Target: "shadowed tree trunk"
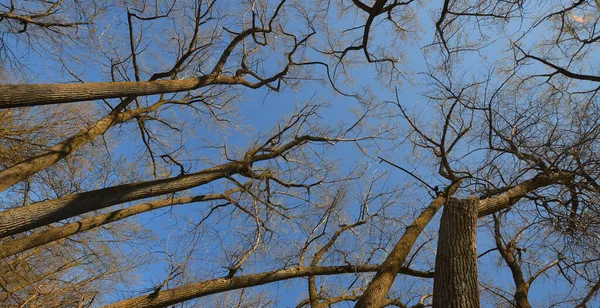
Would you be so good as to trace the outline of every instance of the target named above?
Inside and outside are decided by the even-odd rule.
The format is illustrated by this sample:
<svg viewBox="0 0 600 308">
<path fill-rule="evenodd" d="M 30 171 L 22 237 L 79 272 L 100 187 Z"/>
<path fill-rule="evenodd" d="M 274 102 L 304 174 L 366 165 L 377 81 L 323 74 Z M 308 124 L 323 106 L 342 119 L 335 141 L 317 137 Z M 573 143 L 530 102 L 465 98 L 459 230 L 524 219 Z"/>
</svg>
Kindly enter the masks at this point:
<svg viewBox="0 0 600 308">
<path fill-rule="evenodd" d="M 75 194 L 60 198 L 11 209 L 0 212 L 0 238 L 30 230 L 71 217 L 123 203 L 175 192 L 203 185 L 222 178 L 235 174 L 243 168 L 244 164 L 239 162 L 231 162 L 195 173 L 177 177 L 121 185 Z"/>
<path fill-rule="evenodd" d="M 477 212 L 478 200 L 474 197 L 464 200 L 450 198 L 444 208 L 440 223 L 435 270 L 433 298 L 433 308 L 475 308 L 480 307 L 479 298 L 477 262 L 476 233 L 478 210 Z"/>
<path fill-rule="evenodd" d="M 26 100 L 41 105 L 52 104 L 56 101 L 65 102 L 84 100 L 80 97 L 87 97 L 86 100 L 91 100 L 97 98 L 108 98 L 129 96 L 108 114 L 89 127 L 68 138 L 39 154 L 0 171 L 0 191 L 4 191 L 9 187 L 53 165 L 103 134 L 116 125 L 133 119 L 142 114 L 152 112 L 164 105 L 166 101 L 159 102 L 149 107 L 135 109 L 124 111 L 127 106 L 138 96 L 162 93 L 169 93 L 196 89 L 204 86 L 218 84 L 233 84 L 236 79 L 225 76 L 210 78 L 206 76 L 188 80 L 166 80 L 142 82 L 111 82 L 78 84 L 18 85 L 0 85 L 0 109 L 14 107 L 6 104 Z M 56 98 L 51 100 L 45 96 Z M 32 106 L 33 104 L 21 106 Z"/>
<path fill-rule="evenodd" d="M 168 194 L 203 185 L 236 174 L 255 177 L 260 176 L 250 171 L 252 163 L 272 159 L 283 155 L 292 149 L 303 145 L 311 141 L 318 142 L 329 142 L 336 141 L 336 139 L 316 136 L 303 135 L 299 136 L 277 148 L 269 147 L 269 153 L 256 154 L 262 149 L 258 148 L 247 151 L 243 161 L 234 161 L 206 169 L 202 171 L 170 178 L 119 185 L 71 195 L 56 199 L 10 209 L 0 212 L 0 238 L 27 231 L 68 218 L 122 203 Z"/>
<path fill-rule="evenodd" d="M 387 294 L 393 283 L 396 277 L 397 270 L 403 264 L 415 241 L 422 231 L 442 205 L 446 200 L 446 196 L 442 194 L 432 202 L 406 230 L 405 234 L 401 238 L 383 263 L 381 268 L 371 282 L 354 308 L 383 307 Z M 476 216 L 482 217 L 496 212 L 511 206 L 526 194 L 539 188 L 551 185 L 563 180 L 567 179 L 572 176 L 567 173 L 558 173 L 540 174 L 530 179 L 526 180 L 515 186 L 507 189 L 501 194 L 494 197 L 481 200 L 477 204 Z M 447 196 L 451 196 L 460 185 L 461 181 L 457 181 L 448 188 Z"/>
<path fill-rule="evenodd" d="M 61 226 L 55 227 L 20 238 L 10 241 L 4 241 L 0 243 L 0 257 L 3 258 L 61 239 L 66 238 L 72 235 L 84 232 L 100 226 L 146 212 L 170 206 L 200 202 L 215 200 L 220 199 L 225 199 L 233 192 L 241 190 L 240 188 L 236 188 L 221 194 L 217 193 L 204 195 L 164 199 L 140 204 L 110 212 L 106 214 L 91 217 Z"/>
</svg>

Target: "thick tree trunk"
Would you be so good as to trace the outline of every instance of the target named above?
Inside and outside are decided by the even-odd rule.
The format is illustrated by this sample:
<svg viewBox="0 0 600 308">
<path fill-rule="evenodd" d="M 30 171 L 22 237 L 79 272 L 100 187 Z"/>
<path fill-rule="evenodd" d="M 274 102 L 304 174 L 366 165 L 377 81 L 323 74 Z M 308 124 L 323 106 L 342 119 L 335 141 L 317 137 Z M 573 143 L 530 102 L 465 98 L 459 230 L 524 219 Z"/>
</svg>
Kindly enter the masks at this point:
<svg viewBox="0 0 600 308">
<path fill-rule="evenodd" d="M 139 82 L 99 82 L 68 84 L 31 84 L 9 85 L 0 85 L 0 109 L 8 108 L 56 104 L 124 97 L 152 95 L 156 94 L 171 93 L 192 90 L 205 85 L 214 81 L 215 78 L 207 76 L 183 80 L 163 80 Z"/>
<path fill-rule="evenodd" d="M 403 263 L 417 238 L 424 228 L 446 200 L 442 195 L 433 201 L 419 216 L 412 225 L 408 227 L 405 233 L 388 256 L 362 296 L 355 306 L 360 308 L 383 307 L 388 292 L 392 285 L 395 279 L 397 270 Z M 569 173 L 551 173 L 547 174 L 540 174 L 513 187 L 507 189 L 501 194 L 494 197 L 481 200 L 478 204 L 476 210 L 476 216 L 482 217 L 496 212 L 511 206 L 526 194 L 539 188 L 551 185 L 571 177 Z M 456 190 L 461 182 L 456 182 L 448 190 L 448 196 L 451 196 Z"/>
<path fill-rule="evenodd" d="M 457 190 L 461 183 L 461 180 L 452 184 L 448 189 L 446 194 L 438 196 L 415 220 L 406 230 L 401 238 L 383 263 L 381 267 L 355 306 L 361 308 L 379 308 L 385 305 L 387 295 L 398 273 L 416 240 L 422 231 L 441 207 L 446 201 L 446 196 L 451 196 Z"/>
<path fill-rule="evenodd" d="M 172 178 L 121 185 L 72 195 L 61 198 L 11 209 L 0 212 L 0 238 L 30 230 L 68 218 L 123 203 L 175 192 L 206 184 L 215 180 L 235 174 L 241 171 L 246 165 L 241 162 L 232 162 L 191 174 Z"/>
<path fill-rule="evenodd" d="M 476 237 L 478 200 L 473 197 L 466 200 L 450 198 L 444 208 L 440 223 L 435 270 L 433 294 L 433 308 L 480 308 L 478 281 Z"/>
<path fill-rule="evenodd" d="M 268 153 L 257 154 L 260 148 L 250 150 L 246 153 L 243 161 L 236 161 L 209 168 L 196 173 L 165 179 L 127 184 L 71 195 L 65 197 L 33 204 L 0 212 L 0 238 L 26 231 L 68 218 L 123 203 L 180 191 L 199 186 L 239 173 L 246 176 L 255 177 L 250 170 L 252 163 L 273 159 L 296 147 L 311 141 L 324 142 L 335 140 L 323 137 L 304 135 L 297 136 L 289 142 L 282 145 L 278 148 L 271 148 Z"/>
</svg>

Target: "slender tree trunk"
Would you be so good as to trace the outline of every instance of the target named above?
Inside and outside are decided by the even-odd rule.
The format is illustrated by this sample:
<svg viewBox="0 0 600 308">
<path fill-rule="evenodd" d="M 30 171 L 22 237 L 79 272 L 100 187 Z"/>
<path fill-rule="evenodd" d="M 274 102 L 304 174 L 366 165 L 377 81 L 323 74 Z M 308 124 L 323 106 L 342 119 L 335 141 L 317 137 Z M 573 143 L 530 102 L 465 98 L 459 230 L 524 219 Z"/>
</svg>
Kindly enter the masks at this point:
<svg viewBox="0 0 600 308">
<path fill-rule="evenodd" d="M 27 159 L 5 169 L 0 172 L 0 192 L 25 179 L 51 166 L 104 133 L 110 128 L 117 124 L 121 123 L 130 119 L 136 114 L 132 111 L 124 113 L 120 113 L 134 98 L 127 98 L 107 115 L 102 118 L 89 127 L 66 139 L 47 150 L 33 157 Z"/>
<path fill-rule="evenodd" d="M 514 295 L 515 303 L 518 308 L 532 308 L 528 300 L 528 294 L 530 286 L 529 282 L 525 278 L 520 263 L 515 256 L 516 242 L 511 241 L 504 245 L 500 229 L 500 216 L 494 216 L 494 235 L 496 246 L 501 255 L 511 271 L 516 288 Z"/>
<path fill-rule="evenodd" d="M 477 212 L 478 200 L 473 197 L 466 200 L 450 198 L 444 208 L 440 223 L 435 270 L 433 294 L 433 308 L 480 308 L 478 281 L 476 235 L 478 210 Z"/>
<path fill-rule="evenodd" d="M 104 308 L 110 308 L 157 307 L 166 307 L 170 305 L 174 305 L 188 300 L 222 292 L 266 284 L 273 282 L 286 280 L 294 278 L 312 276 L 332 275 L 350 273 L 360 273 L 377 271 L 381 266 L 377 264 L 366 264 L 364 265 L 322 266 L 299 267 L 283 269 L 269 272 L 245 275 L 227 278 L 221 278 L 200 282 L 193 283 L 165 290 L 158 290 L 152 293 L 114 303 Z M 427 278 L 433 277 L 428 273 L 413 270 L 405 267 L 400 267 L 400 273 L 413 276 Z M 385 299 L 384 304 L 394 303 L 396 302 Z"/>
<path fill-rule="evenodd" d="M 206 184 L 215 180 L 235 174 L 241 171 L 246 165 L 242 162 L 233 162 L 211 168 L 192 174 L 171 178 L 121 185 L 72 195 L 65 197 L 11 209 L 0 212 L 0 238 L 30 230 L 68 218 L 123 203 L 175 192 Z"/>
<path fill-rule="evenodd" d="M 163 105 L 159 103 L 147 108 L 139 108 L 122 112 L 137 96 L 160 93 L 175 92 L 194 89 L 211 84 L 228 84 L 232 83 L 231 77 L 201 77 L 196 79 L 184 80 L 173 80 L 138 82 L 129 82 L 70 84 L 32 85 L 0 85 L 0 110 L 2 106 L 3 97 L 7 98 L 24 96 L 28 99 L 37 96 L 50 95 L 55 92 L 66 101 L 72 101 L 81 95 L 93 94 L 105 99 L 108 94 L 112 93 L 118 97 L 130 95 L 125 99 L 107 115 L 89 127 L 66 139 L 47 150 L 35 156 L 20 162 L 0 172 L 0 192 L 17 183 L 51 166 L 106 132 L 112 127 L 120 123 L 126 122 L 143 113 L 153 111 Z M 33 91 L 31 95 L 25 95 L 29 88 Z M 39 102 L 45 102 L 42 98 Z M 82 91 L 79 95 L 77 90 Z"/>
<path fill-rule="evenodd" d="M 376 270 L 380 265 L 363 265 L 359 266 L 340 266 L 318 267 L 304 267 L 284 269 L 265 273 L 253 274 L 229 278 L 223 278 L 190 284 L 126 300 L 106 306 L 106 308 L 112 308 L 155 307 L 164 307 L 182 302 L 191 299 L 221 292 L 245 288 L 298 277 L 339 274 L 348 273 L 371 272 Z"/>
<path fill-rule="evenodd" d="M 194 203 L 224 198 L 224 194 L 209 194 L 199 196 L 172 198 L 139 204 L 105 214 L 88 218 L 61 226 L 53 228 L 10 241 L 5 241 L 0 243 L 0 258 L 5 258 L 24 251 L 76 234 L 113 222 L 142 213 L 165 207 L 182 204 Z"/>
<path fill-rule="evenodd" d="M 600 279 L 591 289 L 582 301 L 575 307 L 578 308 L 585 308 L 588 306 L 586 305 L 590 300 L 594 299 L 593 298 L 600 289 Z"/>
<path fill-rule="evenodd" d="M 491 198 L 481 199 L 478 206 L 478 217 L 490 215 L 513 205 L 525 195 L 539 188 L 560 183 L 562 181 L 566 181 L 573 177 L 573 174 L 564 172 L 554 172 L 550 173 L 541 173 L 530 179 L 524 181 L 507 190 L 502 194 Z"/>
</svg>

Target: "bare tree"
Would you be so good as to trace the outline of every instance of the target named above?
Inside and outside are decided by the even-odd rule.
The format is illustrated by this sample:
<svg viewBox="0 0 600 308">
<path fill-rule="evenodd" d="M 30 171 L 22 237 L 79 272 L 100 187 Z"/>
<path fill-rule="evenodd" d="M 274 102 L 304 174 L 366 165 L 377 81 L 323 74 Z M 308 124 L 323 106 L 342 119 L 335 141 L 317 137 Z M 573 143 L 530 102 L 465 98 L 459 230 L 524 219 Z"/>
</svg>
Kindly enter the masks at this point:
<svg viewBox="0 0 600 308">
<path fill-rule="evenodd" d="M 598 277 L 598 146 L 600 123 L 596 50 L 598 13 L 597 2 L 454 1 L 426 4 L 415 1 L 242 1 L 238 2 L 178 0 L 96 4 L 88 15 L 68 1 L 44 2 L 38 7 L 14 1 L 3 7 L 3 34 L 18 37 L 49 39 L 57 36 L 85 47 L 72 58 L 67 46 L 46 57 L 55 73 L 50 77 L 8 81 L 0 87 L 0 119 L 7 129 L 0 129 L 0 197 L 7 200 L 0 215 L 0 252 L 3 258 L 7 306 L 53 300 L 59 305 L 98 305 L 155 307 L 222 299 L 244 306 L 260 303 L 279 304 L 277 296 L 261 290 L 284 280 L 298 306 L 323 307 L 348 301 L 359 307 L 477 307 L 486 302 L 521 307 L 562 305 L 582 307 L 593 304 L 600 285 Z M 55 283 L 57 298 L 39 287 L 51 279 L 62 279 L 87 266 L 97 270 L 113 255 L 130 261 L 137 249 L 152 269 L 147 272 L 127 263 L 85 279 Z M 104 290 L 104 284 L 122 273 L 141 273 L 138 283 Z M 529 292 L 534 287 L 551 282 L 564 287 L 542 302 Z M 477 274 L 494 270 L 510 272 L 514 285 L 507 286 Z M 48 253 L 57 272 L 53 276 L 37 269 Z M 83 291 L 77 302 L 65 302 L 81 284 Z M 477 241 L 475 234 L 489 236 L 490 241 Z M 487 251 L 477 252 L 477 246 L 489 244 Z M 85 27 L 90 35 L 77 36 Z M 141 234 L 130 233 L 129 224 Z M 11 50 L 23 50 L 17 42 Z"/>
</svg>

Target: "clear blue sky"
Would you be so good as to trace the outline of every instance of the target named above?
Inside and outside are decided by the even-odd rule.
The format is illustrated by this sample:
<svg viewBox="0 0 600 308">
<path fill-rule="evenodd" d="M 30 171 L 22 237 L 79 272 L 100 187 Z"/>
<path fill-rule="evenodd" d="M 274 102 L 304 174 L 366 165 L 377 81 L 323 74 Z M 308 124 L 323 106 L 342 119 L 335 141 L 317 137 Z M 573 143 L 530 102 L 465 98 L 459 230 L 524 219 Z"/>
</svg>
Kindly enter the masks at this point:
<svg viewBox="0 0 600 308">
<path fill-rule="evenodd" d="M 225 124 L 223 129 L 210 121 L 210 117 L 201 120 L 187 136 L 186 151 L 202 151 L 205 158 L 218 161 L 222 159 L 220 150 L 208 150 L 201 140 L 224 140 L 231 151 L 245 149 L 260 136 L 267 134 L 281 121 L 288 117 L 301 106 L 308 103 L 327 104 L 319 113 L 323 124 L 335 127 L 340 123 L 350 123 L 355 119 L 354 112 L 363 108 L 356 100 L 335 93 L 328 84 L 320 81 L 307 81 L 297 88 L 284 87 L 280 93 L 265 90 L 239 90 L 239 97 L 234 104 L 237 110 L 231 124 Z M 340 84 L 341 90 L 353 93 L 372 93 L 374 102 L 381 103 L 395 99 L 394 88 L 398 89 L 401 102 L 408 112 L 418 115 L 423 124 L 433 124 L 436 120 L 435 108 L 424 96 L 429 89 L 425 86 L 426 77 L 417 73 L 427 70 L 425 59 L 429 56 L 423 47 L 433 41 L 433 22 L 431 12 L 439 12 L 438 3 L 432 3 L 419 10 L 420 27 L 415 29 L 419 38 L 397 44 L 405 55 L 405 60 L 399 67 L 412 77 L 410 81 L 397 80 L 390 86 L 382 85 L 374 66 L 362 65 L 350 69 L 353 84 Z M 165 278 L 169 272 L 163 251 L 177 252 L 177 258 L 181 259 L 186 247 L 181 247 L 181 238 L 193 233 L 190 222 L 198 222 L 207 212 L 207 204 L 179 206 L 140 215 L 135 220 L 155 233 L 157 242 L 124 248 L 138 250 L 155 261 L 139 270 L 139 283 L 134 286 L 119 286 L 118 297 L 132 296 L 148 290 Z M 216 276 L 225 276 L 227 269 L 220 270 L 224 250 L 240 244 L 243 239 L 229 237 L 236 234 L 233 229 L 241 218 L 229 218 L 226 209 L 218 215 L 211 216 L 203 225 L 203 237 L 198 238 L 199 244 L 195 253 L 206 253 L 193 262 L 194 269 L 199 270 L 198 277 L 202 276 L 204 267 L 216 269 Z M 388 184 L 401 186 L 415 181 L 401 171 L 363 155 L 359 148 L 351 144 L 339 144 L 324 149 L 323 155 L 336 161 L 339 173 L 346 173 L 361 166 L 367 176 L 374 177 L 385 172 Z M 380 154 L 420 175 L 433 186 L 445 184 L 436 174 L 430 152 L 422 158 L 415 157 L 411 147 L 406 143 L 401 147 L 382 153 L 370 147 L 369 152 L 375 157 Z M 480 51 L 467 53 L 455 75 L 482 76 L 487 69 L 498 64 L 494 61 L 508 55 L 504 51 L 509 41 L 501 38 Z M 276 294 L 277 302 L 270 306 L 292 307 L 307 296 L 306 279 L 296 279 L 290 282 L 284 282 L 253 288 L 249 292 L 253 294 L 267 293 Z M 55 69 L 52 57 L 45 57 L 40 53 L 30 52 L 22 56 L 30 82 L 74 81 Z M 503 264 L 498 268 L 499 257 L 496 251 L 480 259 L 480 272 L 483 280 L 492 279 L 499 285 L 510 289 L 514 286 L 508 268 Z M 540 278 L 533 286 L 529 296 L 532 303 L 542 303 L 548 296 L 557 292 L 566 292 L 570 286 L 557 276 L 549 279 Z M 83 76 L 84 81 L 98 81 L 107 79 L 106 60 L 95 62 L 72 63 L 72 68 Z M 399 215 L 405 211 L 414 215 L 429 199 L 426 190 L 411 186 L 404 191 L 409 191 L 411 200 L 399 202 L 394 214 Z M 135 134 L 123 133 L 128 138 L 111 150 L 115 157 L 122 156 L 133 162 L 143 150 L 143 143 L 134 138 Z M 117 34 L 124 43 L 125 9 L 118 14 L 109 16 L 103 27 L 107 29 L 104 37 Z M 371 40 L 374 47 L 387 45 L 389 25 L 383 22 L 375 31 Z M 481 227 L 478 236 L 478 252 L 487 251 L 493 244 L 488 227 Z M 339 19 L 332 17 L 330 21 L 339 29 L 352 25 L 361 24 L 362 16 L 356 20 L 348 14 Z M 427 286 L 431 283 L 402 277 L 397 281 L 406 283 L 398 288 L 409 293 L 411 288 Z M 150 46 L 146 52 L 161 55 L 161 37 L 148 36 L 146 41 Z M 269 254 L 265 259 L 251 258 L 248 262 L 266 271 L 273 255 Z M 222 182 L 190 190 L 199 194 L 223 189 Z M 390 147 L 401 139 L 407 123 L 398 122 L 397 140 L 379 143 L 385 147 Z M 283 224 L 282 229 L 288 229 L 297 242 L 302 234 L 296 227 Z M 434 234 L 437 227 L 437 219 L 432 221 L 421 241 Z M 506 33 L 517 33 L 524 29 L 517 24 L 511 23 L 505 26 Z M 435 258 L 432 254 L 418 260 L 421 266 Z M 353 193 L 358 194 L 365 184 L 356 181 Z M 188 166 L 195 171 L 207 166 L 199 162 Z M 278 65 L 267 58 L 266 69 L 274 69 Z M 356 214 L 358 204 L 348 207 L 349 216 Z M 160 26 L 146 29 L 146 33 L 160 32 Z M 326 77 L 320 66 L 315 73 L 320 78 Z M 468 157 L 474 162 L 483 157 L 476 155 Z M 400 233 L 404 226 L 391 226 Z M 151 67 L 155 65 L 148 56 L 147 65 Z M 329 16 L 337 16 L 335 6 Z M 213 301 L 210 296 L 198 302 Z M 74 46 L 68 50 L 76 53 L 78 47 Z M 432 250 L 436 245 L 434 240 L 428 247 Z M 412 203 L 412 208 L 404 208 L 408 203 Z M 549 275 L 556 275 L 556 271 L 550 270 Z M 98 50 L 90 58 L 99 56 Z M 377 125 L 375 118 L 369 124 Z M 255 272 L 251 267 L 245 273 Z M 354 277 L 346 276 L 345 281 Z M 189 115 L 179 114 L 182 118 Z"/>
</svg>

